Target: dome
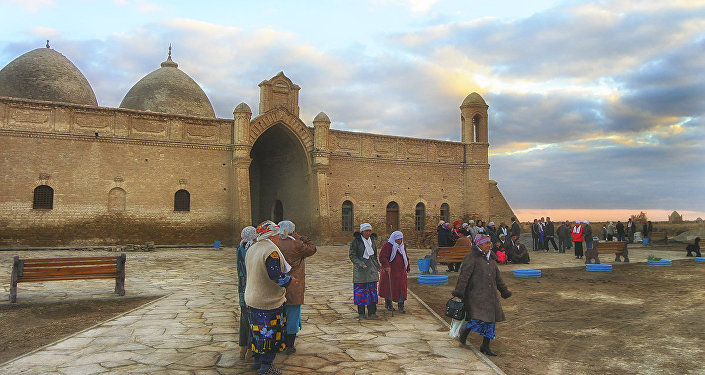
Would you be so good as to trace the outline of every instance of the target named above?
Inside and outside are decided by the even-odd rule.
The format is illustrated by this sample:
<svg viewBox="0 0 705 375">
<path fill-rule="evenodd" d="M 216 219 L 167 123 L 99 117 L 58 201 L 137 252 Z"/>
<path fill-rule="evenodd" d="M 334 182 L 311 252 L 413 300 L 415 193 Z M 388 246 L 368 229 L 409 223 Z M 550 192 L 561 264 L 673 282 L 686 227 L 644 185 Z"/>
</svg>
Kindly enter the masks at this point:
<svg viewBox="0 0 705 375">
<path fill-rule="evenodd" d="M 329 118 L 324 112 L 320 112 L 314 119 L 313 122 L 324 122 L 329 123 L 331 122 Z"/>
<path fill-rule="evenodd" d="M 167 60 L 162 63 L 160 68 L 150 73 L 137 82 L 128 92 L 123 99 L 119 107 L 130 109 L 191 116 L 214 118 L 215 116 L 213 108 L 207 96 L 197 83 L 186 74 L 178 68 L 178 64 L 173 62 L 170 53 Z"/>
<path fill-rule="evenodd" d="M 245 113 L 249 113 L 251 114 L 252 112 L 250 108 L 246 103 L 242 102 L 234 109 L 234 113 L 241 113 L 239 112 Z"/>
<path fill-rule="evenodd" d="M 46 48 L 39 48 L 28 52 L 18 57 L 0 70 L 0 96 L 89 105 L 97 106 L 97 101 L 94 92 L 86 78 L 70 60 L 60 53 L 48 47 L 48 42 Z"/>
<path fill-rule="evenodd" d="M 464 99 L 464 100 L 461 106 L 472 105 L 481 105 L 485 106 L 487 105 L 483 98 L 482 98 L 478 93 L 474 92 L 470 94 Z"/>
</svg>

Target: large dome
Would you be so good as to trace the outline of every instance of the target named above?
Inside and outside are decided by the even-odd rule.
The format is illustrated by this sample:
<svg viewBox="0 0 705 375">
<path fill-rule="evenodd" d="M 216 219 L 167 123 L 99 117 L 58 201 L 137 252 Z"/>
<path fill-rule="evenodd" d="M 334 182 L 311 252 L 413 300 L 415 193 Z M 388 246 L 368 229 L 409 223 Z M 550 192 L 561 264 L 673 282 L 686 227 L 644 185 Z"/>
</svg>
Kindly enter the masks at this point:
<svg viewBox="0 0 705 375">
<path fill-rule="evenodd" d="M 94 93 L 86 78 L 72 62 L 59 52 L 47 47 L 35 49 L 20 56 L 11 62 L 0 71 L 0 96 L 80 104 L 97 106 L 97 101 Z"/>
<path fill-rule="evenodd" d="M 178 64 L 172 61 L 170 53 L 168 59 L 162 63 L 160 68 L 148 74 L 135 84 L 128 92 L 120 104 L 120 108 L 125 108 L 146 111 L 202 117 L 214 118 L 215 114 L 209 99 L 197 83 L 186 74 L 178 68 Z"/>
</svg>

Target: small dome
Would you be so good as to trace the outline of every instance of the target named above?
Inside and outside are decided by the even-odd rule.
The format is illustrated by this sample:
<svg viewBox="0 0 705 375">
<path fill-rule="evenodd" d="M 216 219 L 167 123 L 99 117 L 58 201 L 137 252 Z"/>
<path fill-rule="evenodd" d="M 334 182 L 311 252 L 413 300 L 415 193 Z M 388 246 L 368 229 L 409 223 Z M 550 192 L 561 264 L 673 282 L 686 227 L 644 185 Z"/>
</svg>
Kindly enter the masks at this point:
<svg viewBox="0 0 705 375">
<path fill-rule="evenodd" d="M 461 106 L 472 105 L 481 105 L 486 106 L 486 102 L 484 100 L 478 93 L 474 92 L 470 94 L 464 99 L 464 100 Z"/>
<path fill-rule="evenodd" d="M 198 84 L 185 73 L 178 68 L 178 64 L 173 62 L 170 53 L 167 60 L 162 63 L 160 68 L 148 74 L 135 84 L 124 97 L 119 107 L 137 110 L 192 116 L 214 118 L 215 116 L 213 108 L 207 96 Z"/>
<path fill-rule="evenodd" d="M 246 103 L 242 102 L 234 109 L 234 113 L 242 113 L 242 112 L 251 114 L 252 112 L 250 108 Z"/>
<path fill-rule="evenodd" d="M 325 122 L 329 123 L 331 122 L 329 118 L 324 112 L 320 112 L 314 119 L 313 122 Z"/>
<path fill-rule="evenodd" d="M 94 92 L 86 78 L 70 60 L 60 53 L 48 47 L 33 50 L 21 55 L 0 70 L 0 96 L 89 105 L 97 106 L 97 101 Z"/>
</svg>

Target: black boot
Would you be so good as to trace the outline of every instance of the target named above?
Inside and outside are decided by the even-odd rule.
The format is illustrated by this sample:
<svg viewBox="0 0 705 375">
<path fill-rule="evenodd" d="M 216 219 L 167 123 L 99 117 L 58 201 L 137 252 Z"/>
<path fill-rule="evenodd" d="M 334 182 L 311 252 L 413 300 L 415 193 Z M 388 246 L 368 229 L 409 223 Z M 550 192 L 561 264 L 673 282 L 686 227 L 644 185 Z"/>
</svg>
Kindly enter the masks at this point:
<svg viewBox="0 0 705 375">
<path fill-rule="evenodd" d="M 497 354 L 493 353 L 490 349 L 490 339 L 485 337 L 483 337 L 483 342 L 480 348 L 480 352 L 485 354 L 488 356 L 497 356 Z"/>
<path fill-rule="evenodd" d="M 389 299 L 385 298 L 385 308 L 390 311 L 394 311 L 396 309 L 394 309 L 392 301 Z"/>
<path fill-rule="evenodd" d="M 358 318 L 363 319 L 365 318 L 365 305 L 358 305 Z"/>
<path fill-rule="evenodd" d="M 378 319 L 378 317 L 376 313 L 377 309 L 376 303 L 373 302 L 368 305 L 368 319 Z"/>
<path fill-rule="evenodd" d="M 398 311 L 401 313 L 405 314 L 406 312 L 405 308 L 404 307 L 404 301 L 399 301 L 398 304 Z"/>
<path fill-rule="evenodd" d="M 287 346 L 285 352 L 285 354 L 294 354 L 296 351 L 295 346 L 296 334 L 288 334 L 287 337 Z"/>
<path fill-rule="evenodd" d="M 463 345 L 465 345 L 468 336 L 471 331 L 470 329 L 463 326 L 458 337 L 459 342 Z"/>
</svg>

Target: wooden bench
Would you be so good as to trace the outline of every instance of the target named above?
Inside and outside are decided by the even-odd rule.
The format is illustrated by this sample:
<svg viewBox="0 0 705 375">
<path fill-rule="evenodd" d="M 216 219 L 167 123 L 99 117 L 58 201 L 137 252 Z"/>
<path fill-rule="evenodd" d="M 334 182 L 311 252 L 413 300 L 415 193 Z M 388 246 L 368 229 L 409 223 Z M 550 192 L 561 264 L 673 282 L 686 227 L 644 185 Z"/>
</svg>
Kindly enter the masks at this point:
<svg viewBox="0 0 705 375">
<path fill-rule="evenodd" d="M 10 294 L 11 303 L 16 303 L 17 293 L 17 284 L 23 282 L 33 282 L 88 279 L 115 279 L 115 293 L 121 296 L 125 295 L 125 270 L 126 254 L 122 254 L 119 256 L 105 257 L 57 258 L 20 259 L 18 255 L 14 257 L 11 277 Z"/>
<path fill-rule="evenodd" d="M 652 243 L 656 241 L 663 241 L 667 243 L 668 242 L 667 233 L 668 232 L 662 231 L 654 231 L 650 233 L 649 238 L 649 242 Z"/>
<path fill-rule="evenodd" d="M 469 238 L 461 236 L 456 242 L 454 246 L 450 247 L 439 247 L 436 259 L 437 262 L 443 264 L 458 262 L 462 262 L 467 254 L 471 251 L 471 242 Z"/>
<path fill-rule="evenodd" d="M 620 256 L 624 256 L 624 262 L 629 262 L 627 246 L 627 242 L 625 241 L 611 242 L 613 241 L 594 241 L 592 245 L 596 247 L 598 254 L 610 254 L 615 253 L 615 262 L 621 262 Z"/>
</svg>

